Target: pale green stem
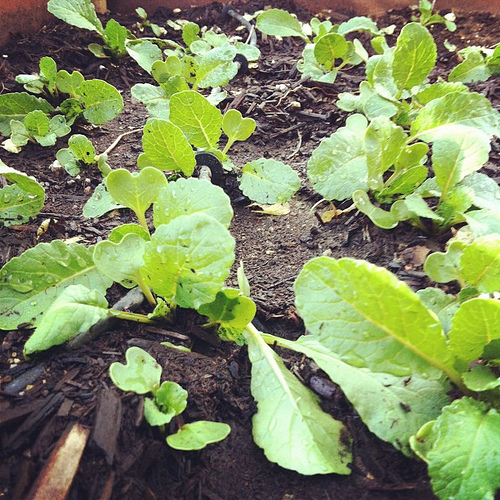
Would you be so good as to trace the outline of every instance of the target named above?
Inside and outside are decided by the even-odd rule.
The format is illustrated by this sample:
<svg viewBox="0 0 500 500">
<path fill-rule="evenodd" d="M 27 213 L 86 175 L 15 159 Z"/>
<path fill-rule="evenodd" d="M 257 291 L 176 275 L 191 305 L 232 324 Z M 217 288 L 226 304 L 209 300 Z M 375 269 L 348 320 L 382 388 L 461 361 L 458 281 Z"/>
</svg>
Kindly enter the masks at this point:
<svg viewBox="0 0 500 500">
<path fill-rule="evenodd" d="M 147 315 L 125 311 L 111 310 L 108 311 L 111 315 L 120 319 L 133 321 L 141 323 L 152 324 L 156 322 L 147 317 Z"/>
<path fill-rule="evenodd" d="M 234 143 L 235 141 L 228 138 L 228 142 L 227 143 L 222 151 L 222 152 L 224 155 L 228 153 L 227 152 Z"/>
<path fill-rule="evenodd" d="M 141 226 L 147 233 L 149 236 L 150 234 L 150 233 L 144 213 L 140 213 L 136 212 L 136 215 Z"/>
<path fill-rule="evenodd" d="M 152 293 L 150 289 L 146 284 L 143 279 L 141 273 L 140 275 L 140 271 L 137 271 L 135 275 L 135 279 L 139 287 L 143 293 L 147 300 L 150 305 L 154 307 L 156 306 L 157 302 Z"/>
</svg>

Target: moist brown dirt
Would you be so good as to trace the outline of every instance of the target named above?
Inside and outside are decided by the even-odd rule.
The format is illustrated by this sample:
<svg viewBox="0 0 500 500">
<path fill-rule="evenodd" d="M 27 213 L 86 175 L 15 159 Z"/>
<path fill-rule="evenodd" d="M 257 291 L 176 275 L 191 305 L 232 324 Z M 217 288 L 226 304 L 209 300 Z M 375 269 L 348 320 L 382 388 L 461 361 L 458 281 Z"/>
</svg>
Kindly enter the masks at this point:
<svg viewBox="0 0 500 500">
<path fill-rule="evenodd" d="M 433 498 L 424 464 L 406 457 L 371 434 L 339 390 L 306 360 L 286 352 L 282 354 L 288 367 L 321 395 L 322 408 L 344 422 L 355 440 L 352 475 L 305 477 L 268 462 L 251 437 L 251 420 L 256 408 L 250 393 L 250 367 L 244 348 L 199 336 L 188 313 L 167 330 L 122 323 L 76 351 L 59 349 L 31 362 L 22 359 L 22 348 L 30 333 L 27 329 L 4 333 L 0 354 L 0 438 L 2 446 L 0 469 L 0 498 L 24 499 L 65 429 L 76 421 L 93 431 L 74 480 L 69 498 L 186 499 L 417 499 Z M 319 142 L 344 124 L 345 114 L 334 106 L 339 92 L 356 90 L 365 73 L 362 67 L 347 71 L 332 85 L 301 81 L 295 65 L 302 50 L 302 43 L 292 39 L 258 38 L 262 56 L 258 67 L 231 82 L 222 109 L 233 107 L 256 120 L 258 126 L 252 138 L 232 148 L 232 159 L 238 166 L 263 156 L 281 160 L 295 168 L 303 180 L 300 192 L 290 201 L 290 214 L 278 217 L 258 214 L 241 195 L 231 174 L 225 176 L 222 186 L 232 199 L 235 215 L 231 230 L 237 242 L 237 262 L 243 261 L 258 308 L 257 317 L 267 331 L 294 339 L 305 331 L 294 309 L 293 282 L 305 262 L 318 255 L 361 258 L 388 268 L 416 290 L 428 284 L 421 267 L 427 251 L 441 249 L 450 235 L 429 236 L 404 224 L 391 231 L 381 231 L 360 214 L 353 211 L 323 224 L 319 214 L 327 208 L 306 181 L 306 163 Z M 102 178 L 97 171 L 88 171 L 75 178 L 51 167 L 58 149 L 65 146 L 65 138 L 51 149 L 28 144 L 17 156 L 0 150 L 0 158 L 8 165 L 36 177 L 46 188 L 47 201 L 42 213 L 28 224 L 0 229 L 0 265 L 41 241 L 75 238 L 88 245 L 105 238 L 113 227 L 133 220 L 128 210 L 115 211 L 101 218 L 89 220 L 82 217 L 82 207 Z M 127 57 L 118 63 L 95 59 L 85 47 L 96 40 L 93 34 L 55 21 L 37 33 L 12 39 L 2 52 L 7 55 L 0 66 L 1 92 L 23 90 L 13 81 L 16 74 L 37 72 L 39 58 L 48 55 L 56 59 L 59 69 L 78 70 L 90 78 L 103 78 L 124 92 L 125 110 L 118 118 L 100 128 L 81 126 L 72 131 L 86 134 L 102 153 L 120 133 L 142 127 L 148 118 L 144 107 L 130 98 L 131 85 L 153 80 Z M 189 393 L 189 405 L 183 416 L 187 422 L 199 419 L 225 421 L 233 428 L 228 438 L 199 452 L 179 452 L 167 447 L 161 434 L 142 420 L 142 397 L 117 391 L 108 377 L 108 366 L 115 361 L 123 362 L 125 350 L 133 344 L 147 349 L 164 367 L 163 378 L 179 382 Z M 457 56 L 443 48 L 445 39 L 461 48 L 471 44 L 489 46 L 497 42 L 499 19 L 488 14 L 457 14 L 458 31 L 450 33 L 440 24 L 431 28 L 439 49 L 438 65 L 431 78 L 446 74 L 458 63 Z M 225 34 L 234 34 L 239 23 L 223 18 L 221 4 L 175 12 L 160 9 L 150 20 L 164 26 L 167 19 L 185 18 L 207 27 L 219 26 Z M 141 146 L 140 132 L 125 136 L 109 156 L 111 167 L 134 169 Z M 392 46 L 401 26 L 411 18 L 411 10 L 391 11 L 377 21 L 379 26 L 397 25 L 396 33 L 388 40 Z M 498 78 L 473 86 L 499 107 Z M 175 341 L 186 336 L 192 339 L 193 353 L 182 353 L 162 346 L 158 341 Z M 484 171 L 498 181 L 499 149 L 496 142 Z M 296 13 L 304 22 L 312 16 L 286 0 L 273 5 Z M 261 0 L 234 6 L 240 12 L 254 12 L 266 6 Z M 118 21 L 135 31 L 136 16 L 114 16 Z M 13 392 L 8 384 L 30 375 L 34 376 Z M 125 293 L 116 286 L 108 294 L 111 304 Z M 47 232 L 38 238 L 37 229 L 45 219 L 51 219 Z M 329 13 L 334 21 L 344 21 L 352 12 Z M 102 429 L 110 431 L 108 442 L 102 443 Z M 121 415 L 121 420 L 110 421 L 113 409 Z M 235 271 L 228 282 L 236 285 Z M 179 36 L 169 29 L 168 38 Z"/>
</svg>

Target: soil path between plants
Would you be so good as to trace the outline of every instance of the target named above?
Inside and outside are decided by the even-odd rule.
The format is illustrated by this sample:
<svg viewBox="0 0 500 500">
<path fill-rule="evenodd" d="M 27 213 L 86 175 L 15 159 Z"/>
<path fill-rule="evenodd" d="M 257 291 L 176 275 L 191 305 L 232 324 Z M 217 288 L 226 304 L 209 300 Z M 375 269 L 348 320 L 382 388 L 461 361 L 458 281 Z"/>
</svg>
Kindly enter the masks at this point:
<svg viewBox="0 0 500 500">
<path fill-rule="evenodd" d="M 250 393 L 250 366 L 243 348 L 199 337 L 188 313 L 169 330 L 122 324 L 76 351 L 59 350 L 32 363 L 21 358 L 23 345 L 31 332 L 22 329 L 3 335 L 0 356 L 0 497 L 23 499 L 66 430 L 78 423 L 91 431 L 69 497 L 73 499 L 282 499 L 433 499 L 424 464 L 407 458 L 369 433 L 340 391 L 318 369 L 300 357 L 284 353 L 287 366 L 321 396 L 322 407 L 346 424 L 354 439 L 354 461 L 351 475 L 304 477 L 268 462 L 251 437 L 251 420 L 256 408 Z M 355 91 L 364 74 L 363 68 L 352 69 L 331 85 L 300 81 L 295 65 L 303 45 L 291 39 L 258 39 L 262 55 L 258 68 L 230 82 L 224 108 L 234 107 L 257 121 L 257 130 L 250 140 L 234 147 L 233 160 L 238 166 L 263 156 L 280 160 L 294 167 L 302 178 L 302 187 L 290 204 L 290 214 L 278 217 L 261 215 L 240 195 L 233 176 L 226 174 L 222 186 L 232 198 L 235 215 L 231 230 L 237 241 L 237 262 L 243 260 L 258 310 L 258 318 L 268 332 L 294 339 L 305 331 L 294 307 L 293 282 L 305 262 L 318 255 L 364 259 L 389 269 L 415 289 L 427 286 L 422 264 L 428 251 L 441 249 L 449 234 L 433 239 L 403 224 L 393 231 L 381 231 L 355 210 L 324 224 L 319 214 L 327 208 L 306 182 L 306 163 L 319 141 L 344 124 L 345 114 L 334 106 L 339 92 Z M 99 219 L 85 219 L 81 214 L 83 205 L 101 180 L 99 172 L 88 171 L 75 178 L 51 167 L 56 151 L 65 144 L 62 140 L 54 149 L 28 145 L 16 156 L 0 150 L 0 158 L 9 166 L 35 176 L 46 187 L 47 201 L 42 213 L 29 224 L 0 229 L 0 265 L 42 241 L 73 238 L 90 245 L 106 237 L 113 227 L 133 220 L 128 210 L 116 211 Z M 88 77 L 104 78 L 121 90 L 127 107 L 117 119 L 100 128 L 77 128 L 94 142 L 98 152 L 104 151 L 120 133 L 142 127 L 147 119 L 146 109 L 129 97 L 132 84 L 153 81 L 131 60 L 126 58 L 117 65 L 105 60 L 97 61 L 85 47 L 95 40 L 93 34 L 55 21 L 37 33 L 13 39 L 2 51 L 8 56 L 0 64 L 1 92 L 23 90 L 13 81 L 16 74 L 37 72 L 39 58 L 48 55 L 56 59 L 59 69 L 78 70 Z M 190 393 L 186 418 L 225 421 L 233 427 L 229 438 L 200 452 L 179 452 L 168 448 L 159 433 L 144 423 L 142 397 L 118 391 L 107 376 L 110 363 L 124 360 L 125 349 L 136 344 L 154 355 L 164 368 L 163 377 L 181 384 Z M 471 44 L 487 46 L 497 42 L 499 19 L 487 14 L 457 16 L 458 31 L 450 34 L 440 24 L 431 28 L 440 52 L 434 79 L 457 64 L 456 56 L 443 48 L 445 39 L 461 48 Z M 206 27 L 218 26 L 227 34 L 237 33 L 237 21 L 222 19 L 219 3 L 178 13 L 160 9 L 150 20 L 164 26 L 167 19 L 188 19 Z M 126 136 L 110 154 L 109 164 L 134 170 L 141 147 L 140 133 Z M 406 9 L 377 18 L 378 26 L 398 25 L 392 44 L 401 26 L 411 18 L 411 11 Z M 194 353 L 186 354 L 161 346 L 158 341 L 176 342 L 186 336 L 194 338 Z M 498 79 L 474 86 L 499 107 Z M 484 171 L 499 182 L 499 146 L 496 142 Z M 294 12 L 305 22 L 312 15 L 283 0 L 273 5 Z M 257 1 L 234 7 L 240 12 L 255 12 L 266 5 Z M 115 17 L 119 22 L 133 29 L 137 16 Z M 352 12 L 331 13 L 333 21 L 345 21 Z M 109 297 L 111 304 L 125 293 L 114 286 Z M 47 232 L 37 237 L 37 231 L 43 220 L 49 220 Z M 228 283 L 237 284 L 234 272 Z M 169 38 L 180 36 L 169 29 Z"/>
</svg>

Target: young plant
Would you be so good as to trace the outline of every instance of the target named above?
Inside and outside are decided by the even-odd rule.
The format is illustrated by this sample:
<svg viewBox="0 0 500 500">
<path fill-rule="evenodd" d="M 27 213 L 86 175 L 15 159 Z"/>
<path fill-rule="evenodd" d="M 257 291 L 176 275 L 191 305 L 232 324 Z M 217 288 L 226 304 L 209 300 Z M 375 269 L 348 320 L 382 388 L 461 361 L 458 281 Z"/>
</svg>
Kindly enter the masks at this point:
<svg viewBox="0 0 500 500">
<path fill-rule="evenodd" d="M 380 227 L 388 229 L 395 227 L 400 221 L 407 221 L 424 229 L 441 231 L 457 223 L 465 221 L 465 213 L 473 207 L 483 208 L 480 191 L 475 191 L 473 183 L 467 184 L 467 177 L 482 167 L 488 159 L 491 138 L 500 134 L 499 115 L 484 95 L 469 92 L 464 84 L 440 82 L 430 85 L 423 83 L 435 64 L 436 50 L 434 41 L 428 30 L 415 22 L 403 27 L 395 48 L 387 48 L 383 54 L 374 56 L 367 62 L 367 80 L 360 85 L 360 95 L 341 94 L 338 106 L 347 111 L 360 110 L 370 119 L 370 123 L 360 115 L 349 116 L 345 127 L 340 129 L 327 139 L 314 151 L 308 164 L 308 176 L 316 190 L 328 200 L 342 200 L 352 197 L 355 206 Z M 434 177 L 428 177 L 428 144 L 432 144 L 431 160 Z M 391 205 L 389 212 L 371 202 L 368 192 L 372 193 L 376 203 Z M 425 198 L 438 198 L 431 209 Z M 432 221 L 433 228 L 427 228 L 425 219 Z"/>
<path fill-rule="evenodd" d="M 469 46 L 457 53 L 462 60 L 451 72 L 448 78 L 449 82 L 457 82 L 470 83 L 488 80 L 491 76 L 500 74 L 500 44 L 493 49 L 485 47 Z"/>
<path fill-rule="evenodd" d="M 91 52 L 97 57 L 106 58 L 111 57 L 116 59 L 127 55 L 125 44 L 125 40 L 135 38 L 126 28 L 122 26 L 114 19 L 110 19 L 104 28 L 100 20 L 97 16 L 94 5 L 90 0 L 49 0 L 47 7 L 48 11 L 56 17 L 73 26 L 96 32 L 101 38 L 105 45 L 91 43 L 88 47 Z"/>
<path fill-rule="evenodd" d="M 435 24 L 444 24 L 448 30 L 448 31 L 453 32 L 455 31 L 457 27 L 454 21 L 456 17 L 455 14 L 451 13 L 442 16 L 438 13 L 433 13 L 434 5 L 435 7 L 436 0 L 431 1 L 427 0 L 419 0 L 418 8 L 420 15 L 418 16 L 412 16 L 412 21 L 418 21 L 424 26 L 429 26 Z"/>
<path fill-rule="evenodd" d="M 144 417 L 151 426 L 158 426 L 163 431 L 175 416 L 179 426 L 177 433 L 167 435 L 166 443 L 174 449 L 186 451 L 200 450 L 211 444 L 225 439 L 231 430 L 230 426 L 224 423 L 205 421 L 198 421 L 188 424 L 183 424 L 180 415 L 185 409 L 187 405 L 188 393 L 178 384 L 167 380 L 160 384 L 162 368 L 151 355 L 138 347 L 130 347 L 126 353 L 126 365 L 114 362 L 110 367 L 109 372 L 111 380 L 121 390 L 134 392 L 139 395 L 151 393 L 153 398 L 148 397 L 144 398 Z"/>
<path fill-rule="evenodd" d="M 18 81 L 23 82 L 26 90 L 40 94 L 45 94 L 49 100 L 32 95 L 26 92 L 8 93 L 0 95 L 0 133 L 5 136 L 11 135 L 9 145 L 19 147 L 31 140 L 44 145 L 54 145 L 56 138 L 67 134 L 76 120 L 85 120 L 95 125 L 101 125 L 115 118 L 123 109 L 123 98 L 116 88 L 101 79 L 85 80 L 82 74 L 76 71 L 69 73 L 64 70 L 57 71 L 56 62 L 46 56 L 40 62 L 40 75 L 20 75 Z"/>
<path fill-rule="evenodd" d="M 156 37 L 159 37 L 166 34 L 166 30 L 155 23 L 151 23 L 148 19 L 147 13 L 144 8 L 139 7 L 135 9 L 135 10 L 141 20 L 137 25 L 137 26 L 142 33 L 147 26 L 151 29 Z"/>
<path fill-rule="evenodd" d="M 7 166 L 0 159 L 0 175 L 7 181 L 11 183 L 5 186 L 0 189 L 0 221 L 5 227 L 25 223 L 37 215 L 43 207 L 45 199 L 45 190 L 34 178 Z"/>
<path fill-rule="evenodd" d="M 366 17 L 355 17 L 339 25 L 334 25 L 329 21 L 320 22 L 317 18 L 313 18 L 308 25 L 303 25 L 293 16 L 289 13 L 280 9 L 270 9 L 258 15 L 256 28 L 267 35 L 285 37 L 289 36 L 301 38 L 307 43 L 302 54 L 302 58 L 298 63 L 297 68 L 304 77 L 309 77 L 313 80 L 330 83 L 334 82 L 340 70 L 366 62 L 368 55 L 358 38 L 351 42 L 344 37 L 349 34 L 360 30 L 381 38 L 388 30 L 379 30 L 375 23 Z"/>
</svg>

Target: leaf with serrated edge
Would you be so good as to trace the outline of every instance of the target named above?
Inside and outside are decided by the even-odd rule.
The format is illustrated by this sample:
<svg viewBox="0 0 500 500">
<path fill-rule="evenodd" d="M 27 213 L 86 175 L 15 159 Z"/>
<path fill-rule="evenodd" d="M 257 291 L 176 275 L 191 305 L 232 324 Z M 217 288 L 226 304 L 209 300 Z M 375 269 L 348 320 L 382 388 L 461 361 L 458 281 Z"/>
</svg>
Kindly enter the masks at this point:
<svg viewBox="0 0 500 500">
<path fill-rule="evenodd" d="M 427 421 L 437 418 L 443 406 L 449 403 L 450 399 L 446 394 L 450 389 L 449 382 L 427 380 L 417 375 L 410 377 L 398 377 L 384 373 L 375 373 L 365 368 L 357 368 L 343 362 L 313 335 L 301 336 L 296 342 L 278 339 L 276 344 L 304 354 L 313 359 L 318 366 L 327 373 L 333 382 L 341 387 L 342 391 L 371 431 L 381 439 L 389 442 L 407 455 L 411 454 L 408 440 Z"/>
<path fill-rule="evenodd" d="M 434 492 L 439 498 L 462 500 L 493 500 L 496 491 L 500 486 L 500 458 L 498 452 L 500 448 L 500 415 L 497 410 L 488 408 L 485 403 L 468 398 L 462 398 L 443 409 L 442 415 L 436 420 L 423 427 L 412 441 L 412 447 L 428 464 L 428 469 Z"/>
<path fill-rule="evenodd" d="M 228 228 L 231 222 L 233 216 L 233 212 L 229 198 L 221 188 L 212 184 L 209 181 L 193 178 L 187 179 L 179 179 L 175 182 L 171 182 L 164 188 L 160 192 L 153 208 L 153 219 L 155 227 L 169 223 L 178 216 L 199 213 L 204 213 L 212 217 Z"/>
<path fill-rule="evenodd" d="M 109 369 L 110 377 L 114 384 L 123 391 L 131 391 L 140 394 L 145 394 L 149 392 L 154 392 L 158 389 L 162 372 L 162 368 L 151 355 L 139 347 L 134 346 L 127 349 L 125 356 L 126 358 L 126 364 L 122 364 L 117 362 L 112 363 Z"/>
<path fill-rule="evenodd" d="M 164 298 L 167 302 L 176 304 L 181 307 L 198 309 L 201 304 L 213 301 L 217 293 L 222 287 L 224 280 L 228 277 L 230 268 L 234 260 L 234 251 L 235 241 L 228 231 L 221 223 L 209 216 L 201 213 L 177 217 L 168 224 L 163 224 L 159 226 L 147 244 L 144 258 L 145 264 L 141 270 L 145 280 L 157 294 Z"/>
<path fill-rule="evenodd" d="M 249 331 L 245 334 L 248 345 L 248 354 L 252 364 L 251 377 L 251 392 L 257 403 L 257 412 L 253 418 L 253 434 L 256 444 L 263 449 L 268 460 L 288 469 L 294 470 L 305 475 L 337 473 L 338 474 L 351 474 L 348 465 L 351 460 L 351 438 L 343 424 L 322 411 L 316 395 L 302 384 L 296 377 L 287 370 L 282 360 L 263 340 L 259 333 Z"/>
<path fill-rule="evenodd" d="M 215 148 L 220 137 L 223 118 L 221 112 L 199 93 L 191 90 L 186 90 L 173 95 L 170 100 L 170 120 L 181 129 L 193 146 L 201 148 Z"/>
<path fill-rule="evenodd" d="M 195 154 L 191 146 L 179 127 L 165 120 L 154 119 L 150 119 L 144 127 L 142 141 L 144 152 L 138 159 L 138 165 L 140 169 L 146 166 L 152 166 L 162 170 L 168 170 L 181 171 L 187 176 L 192 175 L 196 164 Z"/>
<path fill-rule="evenodd" d="M 266 204 L 272 204 L 286 202 L 296 193 L 300 186 L 300 180 L 297 173 L 289 166 L 279 161 L 265 158 L 261 158 L 246 164 L 243 168 L 240 183 L 240 188 L 245 195 L 255 202 Z"/>
<path fill-rule="evenodd" d="M 464 249 L 460 262 L 461 268 L 461 275 L 468 284 L 476 287 L 480 292 L 491 293 L 500 290 L 500 235 L 496 234 L 491 234 L 478 238 Z"/>
<path fill-rule="evenodd" d="M 73 339 L 79 334 L 87 332 L 93 325 L 109 316 L 108 304 L 103 294 L 97 290 L 91 290 L 82 285 L 70 285 L 62 292 L 48 309 L 38 323 L 34 332 L 25 344 L 24 353 L 26 355 L 45 350 Z"/>
<path fill-rule="evenodd" d="M 435 366 L 452 376 L 456 375 L 451 369 L 453 358 L 447 347 L 441 324 L 435 315 L 425 308 L 418 297 L 407 285 L 385 269 L 366 262 L 347 258 L 337 260 L 327 257 L 318 257 L 308 262 L 301 271 L 295 283 L 296 305 L 309 331 L 317 336 L 320 342 L 340 356 L 342 360 L 354 366 L 365 367 L 376 372 L 383 372 L 398 376 L 419 374 L 427 378 L 441 377 Z"/>
<path fill-rule="evenodd" d="M 485 346 L 492 341 L 500 338 L 500 302 L 490 299 L 474 298 L 463 303 L 458 310 L 453 319 L 452 326 L 449 336 L 450 347 L 456 356 L 467 362 L 476 361 L 482 354 Z"/>
<path fill-rule="evenodd" d="M 427 29 L 419 23 L 408 23 L 402 30 L 398 38 L 396 49 L 394 54 L 393 71 L 394 81 L 400 90 L 409 89 L 424 82 L 425 78 L 429 75 L 435 64 L 437 55 L 436 45 L 432 36 Z"/>
<path fill-rule="evenodd" d="M 80 244 L 66 244 L 60 240 L 55 240 L 50 243 L 41 243 L 21 255 L 10 260 L 0 271 L 0 329 L 15 329 L 20 323 L 33 323 L 35 319 L 45 312 L 62 290 L 70 285 L 81 284 L 93 290 L 97 290 L 103 293 L 112 284 L 111 280 L 100 273 L 94 263 L 92 257 L 93 251 Z"/>
</svg>

